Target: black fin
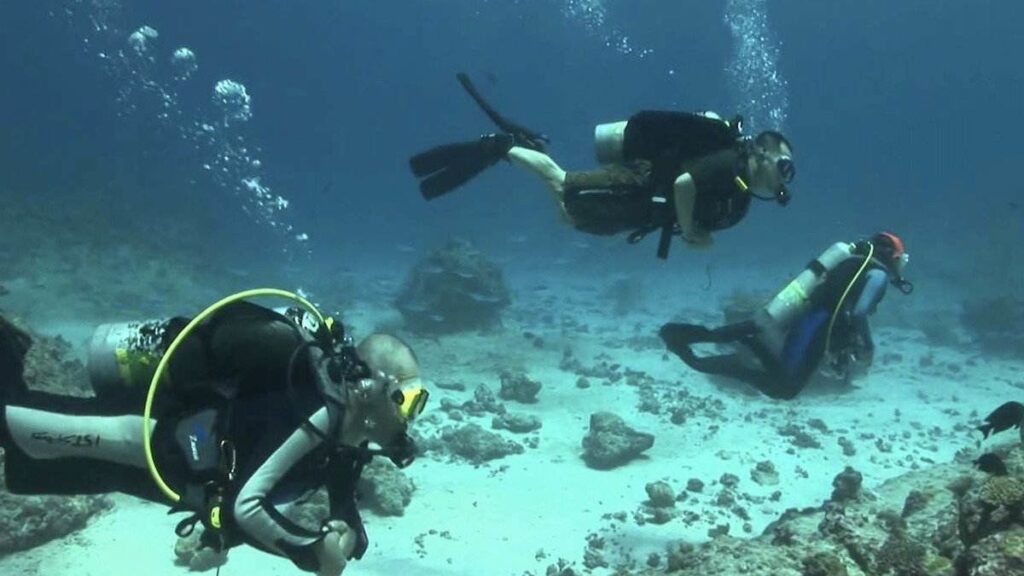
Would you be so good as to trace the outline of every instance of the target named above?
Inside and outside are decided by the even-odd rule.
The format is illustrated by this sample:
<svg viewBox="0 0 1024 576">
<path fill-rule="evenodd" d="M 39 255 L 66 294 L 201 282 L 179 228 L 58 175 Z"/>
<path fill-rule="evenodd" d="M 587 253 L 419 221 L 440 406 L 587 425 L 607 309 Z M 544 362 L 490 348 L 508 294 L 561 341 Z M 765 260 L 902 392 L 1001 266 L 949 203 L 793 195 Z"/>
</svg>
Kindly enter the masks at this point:
<svg viewBox="0 0 1024 576">
<path fill-rule="evenodd" d="M 421 178 L 443 170 L 456 163 L 464 161 L 467 157 L 475 155 L 479 145 L 477 141 L 446 144 L 437 146 L 417 154 L 410 158 L 410 166 L 414 175 Z"/>
<path fill-rule="evenodd" d="M 504 157 L 513 145 L 513 139 L 509 134 L 487 135 L 475 141 L 441 145 L 413 156 L 410 160 L 410 167 L 416 176 L 422 178 L 419 188 L 424 198 L 430 200 L 446 194 L 469 181 Z"/>
<path fill-rule="evenodd" d="M 456 76 L 462 86 L 494 124 L 505 133 L 514 137 L 516 146 L 533 149 L 540 152 L 544 152 L 549 139 L 546 135 L 530 130 L 511 121 L 500 114 L 485 100 L 472 83 L 467 74 L 459 72 Z"/>
</svg>

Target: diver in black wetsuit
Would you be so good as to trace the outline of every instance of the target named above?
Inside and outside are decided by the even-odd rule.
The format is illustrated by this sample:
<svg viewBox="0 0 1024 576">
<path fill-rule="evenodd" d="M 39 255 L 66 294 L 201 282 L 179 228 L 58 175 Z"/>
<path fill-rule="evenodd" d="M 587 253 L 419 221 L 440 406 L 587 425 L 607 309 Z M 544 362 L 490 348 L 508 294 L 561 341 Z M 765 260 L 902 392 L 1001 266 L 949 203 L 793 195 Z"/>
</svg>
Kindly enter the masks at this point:
<svg viewBox="0 0 1024 576">
<path fill-rule="evenodd" d="M 283 313 L 236 300 L 191 323 L 186 319 L 107 326 L 108 332 L 97 332 L 90 355 L 90 378 L 97 396 L 83 399 L 29 390 L 21 372 L 31 338 L 0 317 L 0 446 L 4 447 L 7 490 L 16 494 L 82 494 L 121 492 L 160 503 L 175 503 L 172 510 L 193 513 L 179 525 L 179 536 L 203 523 L 203 544 L 220 550 L 244 543 L 292 560 L 299 568 L 325 576 L 339 576 L 350 559 L 363 557 L 368 541 L 355 501 L 355 486 L 363 467 L 374 455 L 384 455 L 403 467 L 414 458 L 414 447 L 406 429 L 422 409 L 428 395 L 418 377 L 419 364 L 410 348 L 392 335 L 372 334 L 354 347 L 331 319 L 293 309 Z M 287 519 L 280 508 L 318 487 L 327 487 L 331 511 L 319 527 L 300 526 Z M 158 363 L 167 355 L 165 372 L 156 375 Z"/>
<path fill-rule="evenodd" d="M 779 132 L 765 131 L 753 138 L 742 135 L 742 118 L 725 121 L 716 114 L 642 110 L 625 121 L 599 125 L 595 130 L 597 159 L 603 167 L 592 171 L 566 172 L 545 151 L 546 137 L 523 128 L 500 116 L 482 99 L 465 75 L 458 75 L 462 84 L 504 133 L 487 135 L 475 141 L 441 145 L 411 157 L 411 170 L 420 180 L 420 192 L 429 200 L 445 194 L 463 184 L 500 159 L 506 159 L 539 176 L 550 189 L 564 217 L 579 231 L 606 236 L 629 231 L 629 242 L 636 243 L 651 231 L 661 231 L 658 255 L 666 258 L 672 234 L 679 234 L 688 245 L 701 247 L 711 245 L 711 232 L 735 226 L 746 214 L 753 198 L 773 200 L 784 206 L 790 198 L 787 186 L 796 175 L 791 143 Z"/>
<path fill-rule="evenodd" d="M 874 346 L 868 319 L 884 296 L 887 285 L 891 283 L 906 294 L 912 292 L 912 285 L 902 277 L 903 270 L 909 258 L 899 237 L 889 232 L 880 232 L 870 239 L 855 244 L 837 243 L 824 252 L 752 319 L 714 329 L 692 324 L 670 323 L 661 327 L 660 334 L 669 349 L 694 370 L 738 379 L 753 385 L 764 394 L 777 399 L 792 399 L 801 391 L 827 355 L 832 358 L 832 367 L 848 378 L 856 370 L 866 370 L 873 362 Z M 757 363 L 752 365 L 745 354 L 735 353 L 702 357 L 695 354 L 691 347 L 698 343 L 733 343 L 742 345 L 755 355 Z"/>
</svg>

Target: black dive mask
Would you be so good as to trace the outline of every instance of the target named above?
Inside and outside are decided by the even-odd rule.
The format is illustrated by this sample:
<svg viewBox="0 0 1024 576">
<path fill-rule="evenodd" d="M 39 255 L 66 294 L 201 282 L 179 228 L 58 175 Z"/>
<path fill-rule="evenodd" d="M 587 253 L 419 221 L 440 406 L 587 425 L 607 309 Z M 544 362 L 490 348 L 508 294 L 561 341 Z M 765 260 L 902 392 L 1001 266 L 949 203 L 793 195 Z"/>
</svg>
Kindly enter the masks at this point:
<svg viewBox="0 0 1024 576">
<path fill-rule="evenodd" d="M 776 168 L 781 180 L 785 184 L 790 184 L 795 177 L 796 171 L 795 164 L 791 157 L 787 156 L 781 156 L 776 161 Z"/>
</svg>

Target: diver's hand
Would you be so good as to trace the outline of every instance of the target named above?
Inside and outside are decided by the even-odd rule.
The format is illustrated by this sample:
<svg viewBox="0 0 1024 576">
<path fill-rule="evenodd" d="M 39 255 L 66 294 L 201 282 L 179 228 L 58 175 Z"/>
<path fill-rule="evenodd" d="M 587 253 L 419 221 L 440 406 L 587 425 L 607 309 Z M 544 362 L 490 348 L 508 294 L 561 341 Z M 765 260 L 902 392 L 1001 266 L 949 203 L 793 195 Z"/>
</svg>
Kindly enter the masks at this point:
<svg viewBox="0 0 1024 576">
<path fill-rule="evenodd" d="M 338 520 L 332 520 L 324 527 L 328 531 L 325 537 L 314 545 L 314 552 L 319 562 L 320 568 L 316 575 L 320 576 L 340 576 L 346 567 L 348 558 L 352 555 L 356 540 L 356 535 L 345 522 Z"/>
</svg>

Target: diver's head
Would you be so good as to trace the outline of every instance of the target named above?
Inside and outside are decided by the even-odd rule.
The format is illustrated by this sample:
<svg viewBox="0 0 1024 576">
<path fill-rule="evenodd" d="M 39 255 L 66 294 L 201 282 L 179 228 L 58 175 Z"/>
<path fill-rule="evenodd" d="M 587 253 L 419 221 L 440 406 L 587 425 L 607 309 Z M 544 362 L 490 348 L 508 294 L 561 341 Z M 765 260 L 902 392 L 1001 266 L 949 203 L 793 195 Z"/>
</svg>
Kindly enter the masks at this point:
<svg viewBox="0 0 1024 576">
<path fill-rule="evenodd" d="M 897 276 L 901 276 L 906 265 L 909 260 L 909 256 L 906 251 L 904 244 L 901 238 L 892 232 L 883 231 L 875 234 L 870 240 L 874 248 L 873 257 L 885 265 L 891 273 Z"/>
<path fill-rule="evenodd" d="M 406 444 L 408 440 L 407 432 L 409 424 L 423 409 L 429 395 L 419 377 L 419 363 L 413 351 L 405 342 L 394 336 L 377 333 L 368 336 L 357 345 L 356 352 L 368 369 L 367 376 L 351 383 L 348 408 L 351 412 L 349 437 L 357 443 L 367 440 L 386 449 Z"/>
<path fill-rule="evenodd" d="M 893 284 L 905 294 L 909 294 L 913 287 L 904 277 L 904 272 L 909 260 L 909 255 L 906 251 L 903 240 L 893 232 L 881 231 L 872 236 L 870 241 L 874 248 L 873 258 L 885 265 Z"/>
<path fill-rule="evenodd" d="M 749 184 L 752 189 L 769 191 L 769 196 L 758 196 L 761 198 L 774 200 L 783 205 L 787 204 L 790 198 L 788 187 L 795 177 L 795 167 L 792 146 L 786 137 L 777 131 L 768 130 L 760 133 L 752 141 L 748 158 Z"/>
</svg>

